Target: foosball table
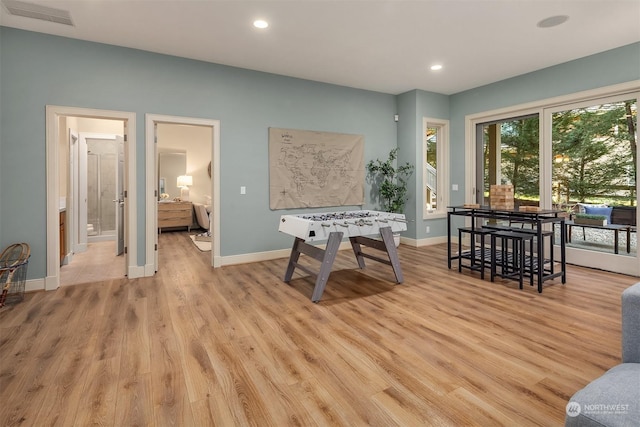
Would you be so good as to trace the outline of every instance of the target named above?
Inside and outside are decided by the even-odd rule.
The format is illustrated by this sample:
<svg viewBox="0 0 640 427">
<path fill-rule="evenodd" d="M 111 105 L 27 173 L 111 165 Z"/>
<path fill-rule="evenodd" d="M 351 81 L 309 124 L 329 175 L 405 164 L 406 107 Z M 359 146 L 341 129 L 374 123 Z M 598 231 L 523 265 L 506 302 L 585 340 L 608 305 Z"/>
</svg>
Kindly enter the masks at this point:
<svg viewBox="0 0 640 427">
<path fill-rule="evenodd" d="M 344 237 L 348 237 L 360 269 L 365 268 L 364 257 L 389 265 L 393 268 L 397 283 L 402 283 L 403 278 L 393 234 L 398 233 L 407 229 L 406 217 L 402 214 L 365 210 L 332 212 L 291 215 L 283 215 L 280 220 L 279 231 L 295 237 L 284 279 L 286 283 L 290 282 L 296 268 L 317 277 L 311 300 L 315 303 L 319 301 L 323 293 L 341 242 Z M 319 271 L 314 271 L 308 267 L 298 263 L 301 253 L 310 256 L 321 263 Z M 388 260 L 362 251 L 362 245 L 387 253 Z M 311 243 L 326 241 L 325 250 Z"/>
</svg>

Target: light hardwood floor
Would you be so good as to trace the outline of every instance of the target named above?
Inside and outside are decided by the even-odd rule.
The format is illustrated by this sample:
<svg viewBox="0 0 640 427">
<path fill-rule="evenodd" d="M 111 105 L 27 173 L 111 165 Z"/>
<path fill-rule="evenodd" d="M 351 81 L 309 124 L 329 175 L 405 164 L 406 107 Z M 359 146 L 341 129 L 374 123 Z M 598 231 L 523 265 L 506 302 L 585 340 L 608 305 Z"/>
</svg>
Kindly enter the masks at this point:
<svg viewBox="0 0 640 427">
<path fill-rule="evenodd" d="M 287 259 L 211 269 L 208 254 L 196 251 L 186 234 L 162 233 L 159 257 L 162 268 L 155 277 L 131 280 L 117 279 L 29 294 L 23 303 L 0 310 L 0 425 L 52 426 L 124 425 L 171 426 L 557 426 L 562 425 L 569 396 L 620 361 L 620 293 L 638 278 L 570 266 L 567 284 L 548 283 L 541 295 L 528 285 L 521 291 L 514 282 L 480 280 L 477 273 L 447 270 L 445 245 L 419 248 L 399 247 L 405 283 L 394 285 L 391 267 L 370 261 L 360 272 L 350 250 L 340 252 L 320 304 L 310 303 L 313 279 L 296 274 L 290 286 L 282 282 Z"/>
</svg>

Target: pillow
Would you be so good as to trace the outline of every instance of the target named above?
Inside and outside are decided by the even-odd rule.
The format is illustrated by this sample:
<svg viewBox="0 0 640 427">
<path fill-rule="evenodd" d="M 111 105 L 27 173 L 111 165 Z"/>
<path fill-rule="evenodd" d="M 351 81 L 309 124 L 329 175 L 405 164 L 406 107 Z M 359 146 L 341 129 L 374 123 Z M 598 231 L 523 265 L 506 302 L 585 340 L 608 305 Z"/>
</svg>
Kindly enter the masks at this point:
<svg viewBox="0 0 640 427">
<path fill-rule="evenodd" d="M 584 206 L 586 215 L 587 214 L 596 215 L 603 215 L 605 216 L 607 220 L 607 224 L 611 224 L 611 213 L 613 208 L 611 207 L 589 206 Z"/>
<path fill-rule="evenodd" d="M 581 203 L 577 203 L 578 208 L 578 212 L 576 213 L 586 213 L 585 209 L 587 208 L 585 207 L 607 207 L 607 205 L 605 204 L 593 204 Z"/>
</svg>

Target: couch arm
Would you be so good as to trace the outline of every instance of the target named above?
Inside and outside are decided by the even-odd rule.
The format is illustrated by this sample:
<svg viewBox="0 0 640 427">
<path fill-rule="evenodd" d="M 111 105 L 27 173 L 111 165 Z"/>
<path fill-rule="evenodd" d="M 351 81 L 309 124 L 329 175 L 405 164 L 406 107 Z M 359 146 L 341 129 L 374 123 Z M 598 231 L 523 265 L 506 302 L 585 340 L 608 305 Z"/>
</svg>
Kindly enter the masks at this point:
<svg viewBox="0 0 640 427">
<path fill-rule="evenodd" d="M 622 294 L 622 363 L 640 363 L 640 282 L 624 290 Z"/>
</svg>

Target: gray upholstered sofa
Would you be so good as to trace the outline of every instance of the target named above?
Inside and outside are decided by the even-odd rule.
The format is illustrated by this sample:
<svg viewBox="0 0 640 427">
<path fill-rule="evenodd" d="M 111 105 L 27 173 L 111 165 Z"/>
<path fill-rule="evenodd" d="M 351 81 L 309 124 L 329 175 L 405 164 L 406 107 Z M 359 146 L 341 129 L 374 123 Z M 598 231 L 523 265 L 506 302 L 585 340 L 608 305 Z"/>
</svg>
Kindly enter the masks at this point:
<svg viewBox="0 0 640 427">
<path fill-rule="evenodd" d="M 573 395 L 568 404 L 566 410 L 565 426 L 577 427 L 606 426 L 640 426 L 640 282 L 623 291 L 622 297 L 622 363 L 612 368 Z"/>
</svg>

